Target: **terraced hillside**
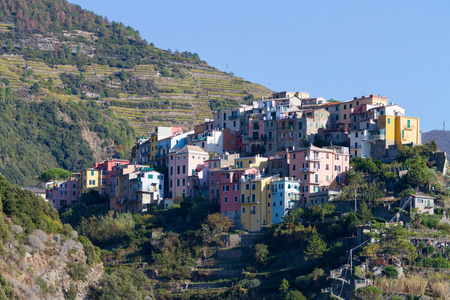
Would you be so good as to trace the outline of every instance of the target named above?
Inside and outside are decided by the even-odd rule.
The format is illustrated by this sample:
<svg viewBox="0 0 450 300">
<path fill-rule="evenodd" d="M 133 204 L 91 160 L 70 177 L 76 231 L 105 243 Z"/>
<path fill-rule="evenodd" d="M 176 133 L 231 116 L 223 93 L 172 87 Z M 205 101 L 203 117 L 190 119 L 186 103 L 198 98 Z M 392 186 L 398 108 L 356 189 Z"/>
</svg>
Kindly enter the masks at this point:
<svg viewBox="0 0 450 300">
<path fill-rule="evenodd" d="M 15 183 L 32 184 L 39 173 L 50 167 L 61 167 L 74 172 L 87 167 L 94 161 L 114 157 L 127 158 L 136 137 L 148 135 L 158 125 L 178 125 L 190 130 L 197 123 L 211 117 L 213 111 L 232 107 L 271 94 L 270 90 L 214 68 L 202 61 L 197 53 L 161 50 L 143 40 L 137 31 L 121 23 L 115 22 L 63 0 L 0 0 L 0 100 L 3 104 L 0 109 L 0 172 Z"/>
<path fill-rule="evenodd" d="M 269 90 L 259 85 L 248 82 L 242 79 L 209 67 L 201 67 L 193 65 L 184 65 L 180 68 L 176 65 L 179 73 L 178 77 L 165 76 L 152 65 L 137 65 L 133 68 L 125 68 L 111 67 L 107 65 L 91 64 L 81 67 L 74 65 L 57 65 L 51 66 L 44 62 L 27 59 L 22 55 L 2 54 L 0 58 L 0 77 L 14 90 L 22 91 L 25 96 L 31 100 L 53 99 L 60 100 L 66 100 L 70 99 L 81 101 L 88 99 L 106 104 L 113 109 L 119 118 L 127 120 L 136 130 L 138 135 L 146 135 L 156 126 L 177 124 L 190 128 L 196 123 L 212 117 L 212 111 L 211 102 L 231 101 L 237 103 L 242 103 L 246 99 L 259 98 L 270 94 Z M 80 94 L 66 93 L 67 84 L 63 83 L 61 76 L 74 76 L 71 78 L 83 78 L 84 87 L 80 87 Z M 143 84 L 151 83 L 151 87 L 145 95 L 126 91 L 129 84 Z M 27 95 L 35 83 L 39 84 L 39 95 Z M 130 76 L 123 80 L 119 79 L 121 72 L 125 72 Z M 101 92 L 105 89 L 113 91 L 108 93 Z"/>
<path fill-rule="evenodd" d="M 269 95 L 271 91 L 266 88 L 213 68 L 199 58 L 198 54 L 189 52 L 172 52 L 159 49 L 141 39 L 137 31 L 121 23 L 111 22 L 91 12 L 84 11 L 80 7 L 61 0 L 12 1 L 0 0 L 0 39 L 3 45 L 0 51 L 0 78 L 5 86 L 9 86 L 28 101 L 37 101 L 51 99 L 64 101 L 71 99 L 76 101 L 93 100 L 112 108 L 119 118 L 126 120 L 135 128 L 138 135 L 147 135 L 155 126 L 175 124 L 190 128 L 195 124 L 211 117 L 213 110 L 238 105 L 243 102 Z"/>
</svg>

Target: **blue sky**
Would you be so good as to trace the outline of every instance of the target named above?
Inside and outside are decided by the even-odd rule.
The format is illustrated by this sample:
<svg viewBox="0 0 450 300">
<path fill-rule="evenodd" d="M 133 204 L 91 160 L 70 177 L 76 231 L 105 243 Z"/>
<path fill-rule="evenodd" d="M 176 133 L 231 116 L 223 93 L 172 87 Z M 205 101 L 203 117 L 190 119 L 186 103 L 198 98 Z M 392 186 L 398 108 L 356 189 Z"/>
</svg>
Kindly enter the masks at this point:
<svg viewBox="0 0 450 300">
<path fill-rule="evenodd" d="M 450 1 L 380 0 L 326 0 L 309 1 L 225 0 L 158 1 L 142 0 L 68 0 L 73 3 L 107 17 L 112 21 L 120 21 L 138 30 L 144 39 L 163 49 L 197 52 L 202 60 L 224 72 L 228 63 L 228 71 L 247 80 L 261 84 L 275 91 L 296 91 L 309 92 L 312 96 L 343 101 L 367 94 L 385 95 L 389 100 L 405 108 L 408 116 L 420 117 L 422 132 L 443 128 L 444 119 L 450 128 Z"/>
</svg>

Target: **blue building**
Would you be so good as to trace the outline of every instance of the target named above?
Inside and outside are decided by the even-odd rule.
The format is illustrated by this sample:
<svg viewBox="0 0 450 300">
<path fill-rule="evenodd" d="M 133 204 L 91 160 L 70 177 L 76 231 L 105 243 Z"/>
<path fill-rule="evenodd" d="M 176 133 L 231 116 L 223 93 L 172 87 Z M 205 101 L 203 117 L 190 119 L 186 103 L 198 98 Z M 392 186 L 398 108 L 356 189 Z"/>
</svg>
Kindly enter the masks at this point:
<svg viewBox="0 0 450 300">
<path fill-rule="evenodd" d="M 272 205 L 272 223 L 281 223 L 283 217 L 287 214 L 293 209 L 299 207 L 299 202 L 301 198 L 300 191 L 300 180 L 295 178 L 283 177 L 281 178 L 275 178 L 272 182 L 271 190 L 272 196 L 271 207 Z"/>
</svg>

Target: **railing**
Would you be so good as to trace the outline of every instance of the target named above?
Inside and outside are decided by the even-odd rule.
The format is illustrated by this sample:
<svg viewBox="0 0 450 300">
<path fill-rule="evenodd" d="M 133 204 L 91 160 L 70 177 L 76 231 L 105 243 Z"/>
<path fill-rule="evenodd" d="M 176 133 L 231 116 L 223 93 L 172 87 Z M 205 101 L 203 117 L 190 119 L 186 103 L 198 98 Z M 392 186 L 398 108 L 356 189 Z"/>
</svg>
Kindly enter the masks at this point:
<svg viewBox="0 0 450 300">
<path fill-rule="evenodd" d="M 305 159 L 307 161 L 315 161 L 319 162 L 323 160 L 317 156 L 316 157 L 310 156 L 306 156 Z"/>
</svg>

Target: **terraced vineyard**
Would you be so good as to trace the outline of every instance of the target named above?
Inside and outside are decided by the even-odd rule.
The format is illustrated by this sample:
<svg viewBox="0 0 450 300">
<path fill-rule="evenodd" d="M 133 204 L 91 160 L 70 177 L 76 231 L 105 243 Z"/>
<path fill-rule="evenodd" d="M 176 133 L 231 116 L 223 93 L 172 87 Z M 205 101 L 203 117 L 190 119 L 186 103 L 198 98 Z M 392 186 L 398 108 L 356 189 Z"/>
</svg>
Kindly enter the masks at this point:
<svg viewBox="0 0 450 300">
<path fill-rule="evenodd" d="M 83 93 L 90 93 L 88 98 L 108 105 L 120 119 L 125 119 L 134 127 L 138 136 L 146 136 L 157 126 L 179 125 L 191 129 L 196 124 L 212 117 L 210 100 L 220 101 L 227 99 L 231 99 L 238 103 L 243 103 L 245 98 L 252 94 L 255 99 L 269 95 L 271 91 L 261 86 L 209 67 L 204 67 L 184 65 L 175 65 L 180 75 L 175 76 L 164 76 L 152 65 L 137 65 L 133 68 L 119 68 L 96 64 L 88 65 L 79 68 L 74 65 L 58 65 L 50 66 L 43 62 L 27 60 L 19 55 L 1 55 L 0 60 L 0 77 L 8 80 L 9 85 L 12 89 L 28 91 L 34 83 L 47 82 L 51 79 L 53 86 L 58 88 L 51 90 L 41 84 L 41 93 L 39 97 L 35 96 L 31 99 L 54 99 L 62 101 L 72 100 L 81 101 L 80 95 L 67 94 L 60 76 L 64 74 L 78 77 L 82 74 L 85 81 L 90 84 L 83 88 Z M 128 90 L 128 85 L 134 84 L 138 85 L 149 81 L 152 85 L 152 94 L 144 95 Z M 105 85 L 113 91 L 118 91 L 113 96 L 101 94 L 90 86 Z M 125 71 L 131 76 L 124 80 L 119 80 L 121 71 Z M 29 68 L 33 71 L 30 75 Z"/>
</svg>

